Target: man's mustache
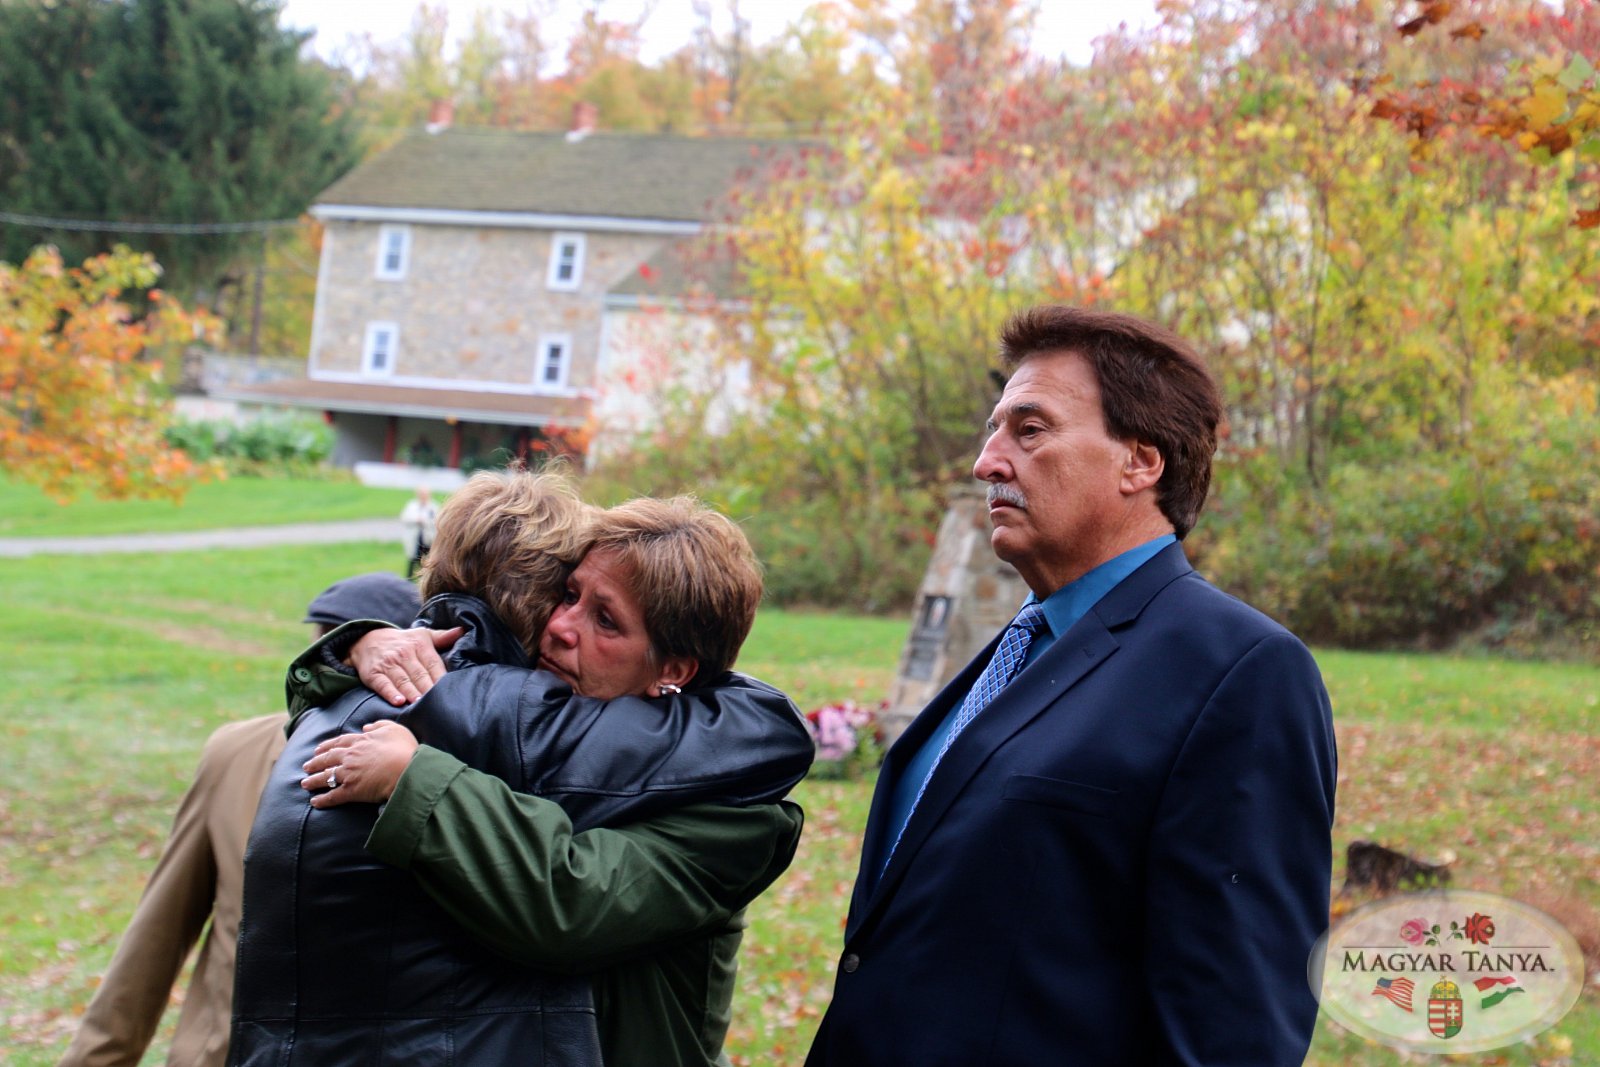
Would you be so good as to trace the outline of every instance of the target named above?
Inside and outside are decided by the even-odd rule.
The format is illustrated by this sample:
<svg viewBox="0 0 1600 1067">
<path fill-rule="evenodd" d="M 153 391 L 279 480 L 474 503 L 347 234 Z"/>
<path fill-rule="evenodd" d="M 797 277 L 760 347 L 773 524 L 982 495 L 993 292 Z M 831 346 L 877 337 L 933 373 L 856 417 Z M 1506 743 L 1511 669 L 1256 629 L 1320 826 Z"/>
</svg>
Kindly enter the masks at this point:
<svg viewBox="0 0 1600 1067">
<path fill-rule="evenodd" d="M 992 508 L 997 502 L 1023 509 L 1027 508 L 1026 498 L 1020 489 L 1008 483 L 990 483 L 987 490 L 987 505 Z"/>
</svg>

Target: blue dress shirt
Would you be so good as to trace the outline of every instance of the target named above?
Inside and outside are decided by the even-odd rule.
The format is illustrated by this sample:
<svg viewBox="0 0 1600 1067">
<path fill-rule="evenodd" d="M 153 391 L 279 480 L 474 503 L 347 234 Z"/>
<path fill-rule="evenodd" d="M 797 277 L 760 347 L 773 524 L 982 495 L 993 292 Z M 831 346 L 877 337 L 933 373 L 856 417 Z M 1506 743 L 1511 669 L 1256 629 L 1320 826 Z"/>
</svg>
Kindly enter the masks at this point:
<svg viewBox="0 0 1600 1067">
<path fill-rule="evenodd" d="M 1035 634 L 1022 668 L 1025 672 L 1056 640 L 1074 625 L 1103 597 L 1162 549 L 1176 542 L 1175 534 L 1166 534 L 1127 551 L 1100 565 L 1051 594 L 1042 603 L 1047 625 Z M 892 842 L 897 840 L 948 733 L 952 729 L 965 695 L 961 700 L 955 700 L 945 718 L 908 762 L 899 780 L 893 784 L 883 840 Z M 1024 605 L 1037 599 L 1031 592 Z"/>
</svg>

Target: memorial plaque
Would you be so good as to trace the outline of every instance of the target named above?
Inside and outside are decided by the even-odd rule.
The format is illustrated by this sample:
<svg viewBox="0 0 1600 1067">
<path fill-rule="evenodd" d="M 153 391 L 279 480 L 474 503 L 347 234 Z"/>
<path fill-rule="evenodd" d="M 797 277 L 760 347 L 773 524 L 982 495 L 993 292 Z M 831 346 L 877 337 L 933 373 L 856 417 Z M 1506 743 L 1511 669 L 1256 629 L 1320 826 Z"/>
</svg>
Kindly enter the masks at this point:
<svg viewBox="0 0 1600 1067">
<path fill-rule="evenodd" d="M 905 655 L 905 673 L 908 678 L 919 681 L 927 681 L 933 677 L 939 659 L 952 597 L 943 595 L 932 595 L 922 598 L 920 611 L 914 625 Z"/>
</svg>

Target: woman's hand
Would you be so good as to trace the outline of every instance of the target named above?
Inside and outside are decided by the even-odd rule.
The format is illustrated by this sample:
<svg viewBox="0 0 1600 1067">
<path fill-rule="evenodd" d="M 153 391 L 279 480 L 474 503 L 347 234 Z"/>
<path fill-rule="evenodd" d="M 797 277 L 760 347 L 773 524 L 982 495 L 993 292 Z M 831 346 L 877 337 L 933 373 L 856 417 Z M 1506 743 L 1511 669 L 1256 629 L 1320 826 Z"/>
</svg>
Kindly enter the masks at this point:
<svg viewBox="0 0 1600 1067">
<path fill-rule="evenodd" d="M 361 734 L 346 734 L 322 742 L 303 766 L 306 776 L 301 781 L 301 788 L 318 793 L 310 802 L 314 808 L 328 808 L 348 803 L 382 803 L 388 800 L 419 746 L 418 741 L 408 728 L 390 719 L 366 724 Z"/>
<path fill-rule="evenodd" d="M 349 659 L 364 685 L 395 706 L 402 706 L 418 700 L 448 671 L 438 652 L 449 647 L 465 632 L 461 626 L 446 630 L 420 629 L 380 629 L 369 632 L 358 640 L 350 650 Z"/>
</svg>

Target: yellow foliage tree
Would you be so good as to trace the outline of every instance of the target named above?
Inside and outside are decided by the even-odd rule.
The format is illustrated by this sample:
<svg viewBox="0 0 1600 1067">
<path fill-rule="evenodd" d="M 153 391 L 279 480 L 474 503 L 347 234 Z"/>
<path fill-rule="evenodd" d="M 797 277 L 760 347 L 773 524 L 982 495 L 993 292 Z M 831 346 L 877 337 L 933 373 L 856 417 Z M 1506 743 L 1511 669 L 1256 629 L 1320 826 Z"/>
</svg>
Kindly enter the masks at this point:
<svg viewBox="0 0 1600 1067">
<path fill-rule="evenodd" d="M 1591 0 L 1568 0 L 1558 12 L 1537 4 L 1507 13 L 1491 0 L 1426 0 L 1420 14 L 1395 28 L 1402 37 L 1412 40 L 1429 31 L 1445 32 L 1464 55 L 1475 50 L 1470 77 L 1433 79 L 1411 86 L 1388 74 L 1376 80 L 1382 89 L 1371 110 L 1374 118 L 1393 122 L 1414 136 L 1412 156 L 1427 159 L 1439 151 L 1440 143 L 1462 132 L 1512 145 L 1534 163 L 1546 165 L 1576 157 L 1579 162 L 1564 172 L 1564 180 L 1573 181 L 1572 169 L 1583 170 L 1592 181 L 1600 150 L 1600 84 L 1591 58 L 1600 42 L 1600 11 Z M 1600 228 L 1600 204 L 1576 210 L 1570 222 L 1580 229 Z"/>
</svg>

